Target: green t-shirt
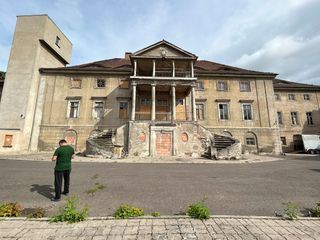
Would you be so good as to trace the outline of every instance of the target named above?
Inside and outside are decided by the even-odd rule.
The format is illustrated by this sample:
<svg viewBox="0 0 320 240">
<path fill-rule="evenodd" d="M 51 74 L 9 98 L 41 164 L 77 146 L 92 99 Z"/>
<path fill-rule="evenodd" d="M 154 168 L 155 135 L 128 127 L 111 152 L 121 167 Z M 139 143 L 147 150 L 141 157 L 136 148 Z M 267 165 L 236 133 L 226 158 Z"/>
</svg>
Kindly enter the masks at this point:
<svg viewBox="0 0 320 240">
<path fill-rule="evenodd" d="M 71 146 L 67 145 L 63 146 L 61 146 L 55 150 L 54 155 L 55 156 L 57 156 L 56 164 L 55 169 L 57 171 L 71 170 L 71 160 L 73 153 L 74 155 L 74 150 Z"/>
</svg>

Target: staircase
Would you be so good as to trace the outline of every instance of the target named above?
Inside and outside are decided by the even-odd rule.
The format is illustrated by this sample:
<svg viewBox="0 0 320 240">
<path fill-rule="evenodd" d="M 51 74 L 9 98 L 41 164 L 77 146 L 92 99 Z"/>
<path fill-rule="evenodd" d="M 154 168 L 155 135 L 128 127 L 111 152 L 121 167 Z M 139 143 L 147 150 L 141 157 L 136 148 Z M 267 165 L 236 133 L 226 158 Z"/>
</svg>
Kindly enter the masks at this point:
<svg viewBox="0 0 320 240">
<path fill-rule="evenodd" d="M 213 159 L 222 160 L 222 159 L 229 160 L 233 160 L 240 159 L 241 155 L 241 145 L 239 141 L 240 140 L 235 139 L 230 136 L 221 135 L 217 134 L 213 134 L 211 138 L 211 147 L 210 151 L 212 160 Z"/>
<path fill-rule="evenodd" d="M 101 132 L 98 131 L 91 134 L 87 140 L 86 143 L 86 156 L 101 156 L 107 158 L 111 158 L 113 155 L 114 149 L 113 138 L 115 134 L 115 130 L 111 129 L 109 129 Z"/>
</svg>

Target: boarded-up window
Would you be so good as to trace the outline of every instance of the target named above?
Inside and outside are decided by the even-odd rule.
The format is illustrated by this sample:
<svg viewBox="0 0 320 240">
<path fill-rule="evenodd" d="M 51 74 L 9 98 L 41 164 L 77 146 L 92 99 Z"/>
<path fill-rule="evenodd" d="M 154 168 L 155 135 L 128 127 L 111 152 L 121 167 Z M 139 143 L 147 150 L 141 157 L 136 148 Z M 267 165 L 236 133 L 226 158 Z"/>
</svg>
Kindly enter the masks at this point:
<svg viewBox="0 0 320 240">
<path fill-rule="evenodd" d="M 129 83 L 128 79 L 123 79 L 121 80 L 120 80 L 119 84 L 119 88 L 126 89 L 130 88 L 129 87 Z"/>
<path fill-rule="evenodd" d="M 128 113 L 128 102 L 120 102 L 119 105 L 119 118 L 122 119 L 128 119 L 129 114 Z"/>
<path fill-rule="evenodd" d="M 3 148 L 4 147 L 12 147 L 12 145 L 13 135 L 5 135 Z"/>
<path fill-rule="evenodd" d="M 81 88 L 82 79 L 81 81 L 81 79 L 77 79 L 71 78 L 70 83 L 70 88 Z"/>
</svg>

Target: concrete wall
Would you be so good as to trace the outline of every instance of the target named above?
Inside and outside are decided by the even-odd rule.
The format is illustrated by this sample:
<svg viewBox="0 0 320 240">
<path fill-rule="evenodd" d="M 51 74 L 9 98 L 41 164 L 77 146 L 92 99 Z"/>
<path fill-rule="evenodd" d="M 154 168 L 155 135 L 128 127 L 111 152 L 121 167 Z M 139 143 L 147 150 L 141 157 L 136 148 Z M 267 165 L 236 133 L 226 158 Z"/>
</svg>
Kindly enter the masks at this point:
<svg viewBox="0 0 320 240">
<path fill-rule="evenodd" d="M 293 136 L 297 134 L 316 134 L 320 135 L 320 92 L 316 92 L 306 91 L 301 90 L 299 91 L 291 91 L 293 92 L 285 91 L 276 91 L 276 93 L 280 95 L 280 100 L 275 100 L 275 108 L 277 112 L 282 112 L 282 116 L 283 124 L 280 124 L 280 136 L 286 138 L 286 145 L 283 145 L 283 149 L 286 153 L 294 150 L 294 145 Z M 291 112 L 298 112 L 298 124 L 293 125 L 291 121 Z M 307 122 L 306 112 L 312 112 L 313 125 L 308 125 Z M 295 94 L 295 100 L 288 100 L 288 94 Z M 303 95 L 305 94 L 309 94 L 311 100 L 304 100 Z"/>
<path fill-rule="evenodd" d="M 13 134 L 13 144 L 11 148 L 5 148 L 1 147 L 0 151 L 26 151 L 31 150 L 32 135 L 35 129 L 39 127 L 35 121 L 36 115 L 37 102 L 42 102 L 39 98 L 39 85 L 40 79 L 39 68 L 44 67 L 62 67 L 70 60 L 71 54 L 71 43 L 57 27 L 47 15 L 35 15 L 31 16 L 18 16 L 13 42 L 10 55 L 0 108 L 0 140 L 1 142 L 6 134 Z M 57 35 L 61 40 L 61 48 L 55 45 Z"/>
</svg>

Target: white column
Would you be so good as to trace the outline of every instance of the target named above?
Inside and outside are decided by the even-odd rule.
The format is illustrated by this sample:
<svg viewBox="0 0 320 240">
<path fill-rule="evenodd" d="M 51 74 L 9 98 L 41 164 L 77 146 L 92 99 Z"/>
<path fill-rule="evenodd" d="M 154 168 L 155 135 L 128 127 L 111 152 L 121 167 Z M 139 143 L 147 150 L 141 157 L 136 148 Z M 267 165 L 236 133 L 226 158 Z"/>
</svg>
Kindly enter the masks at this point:
<svg viewBox="0 0 320 240">
<path fill-rule="evenodd" d="M 173 72 L 172 77 L 175 77 L 175 61 L 173 59 L 172 62 Z"/>
<path fill-rule="evenodd" d="M 195 94 L 195 86 L 191 86 L 191 93 L 192 109 L 192 119 L 193 121 L 197 121 L 196 111 L 196 107 Z"/>
<path fill-rule="evenodd" d="M 190 64 L 192 65 L 190 65 L 191 67 L 191 76 L 193 79 L 194 75 L 194 66 L 192 60 Z"/>
<path fill-rule="evenodd" d="M 151 119 L 153 122 L 156 118 L 156 87 L 155 89 L 156 85 L 157 84 L 151 84 L 152 90 L 152 104 L 151 115 Z"/>
<path fill-rule="evenodd" d="M 132 84 L 132 104 L 131 119 L 133 121 L 135 121 L 135 117 L 136 101 L 136 83 L 132 83 L 131 86 Z"/>
<path fill-rule="evenodd" d="M 154 59 L 153 62 L 153 71 L 152 76 L 155 77 L 156 65 L 156 63 Z"/>
<path fill-rule="evenodd" d="M 138 75 L 137 74 L 137 60 L 134 60 L 134 76 Z"/>
<path fill-rule="evenodd" d="M 172 94 L 172 121 L 175 121 L 176 119 L 176 98 L 175 87 L 176 85 L 174 84 L 171 86 L 172 90 L 171 88 Z"/>
</svg>

